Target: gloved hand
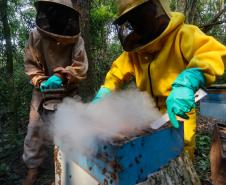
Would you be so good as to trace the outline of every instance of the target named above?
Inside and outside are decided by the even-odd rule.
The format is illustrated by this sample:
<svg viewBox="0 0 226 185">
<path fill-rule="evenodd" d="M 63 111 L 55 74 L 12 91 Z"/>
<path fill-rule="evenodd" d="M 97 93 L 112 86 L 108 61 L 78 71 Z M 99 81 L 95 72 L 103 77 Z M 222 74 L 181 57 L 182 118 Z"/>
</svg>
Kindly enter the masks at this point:
<svg viewBox="0 0 226 185">
<path fill-rule="evenodd" d="M 40 91 L 43 92 L 48 89 L 56 89 L 61 87 L 63 82 L 63 80 L 59 77 L 55 75 L 53 75 L 49 78 L 47 79 L 49 80 L 43 81 L 40 85 Z"/>
<path fill-rule="evenodd" d="M 100 101 L 104 96 L 110 95 L 111 92 L 110 89 L 103 87 L 101 87 L 92 101 L 92 103 L 96 103 Z"/>
<path fill-rule="evenodd" d="M 197 90 L 201 87 L 205 85 L 205 79 L 203 73 L 200 69 L 196 68 L 190 68 L 188 69 L 187 69 L 181 73 L 179 75 L 176 79 L 172 85 L 172 90 L 166 101 L 167 109 L 168 114 L 171 122 L 174 127 L 177 128 L 179 127 L 179 122 L 177 121 L 176 116 L 178 116 L 185 119 L 189 119 L 186 113 L 190 112 L 195 106 L 195 94 Z"/>
</svg>

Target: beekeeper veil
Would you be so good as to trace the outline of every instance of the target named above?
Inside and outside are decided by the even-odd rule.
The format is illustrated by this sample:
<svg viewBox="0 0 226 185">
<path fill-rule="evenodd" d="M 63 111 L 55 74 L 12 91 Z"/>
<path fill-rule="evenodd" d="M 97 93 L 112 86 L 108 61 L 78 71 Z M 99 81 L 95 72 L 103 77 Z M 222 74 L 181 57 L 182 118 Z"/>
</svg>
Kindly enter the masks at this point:
<svg viewBox="0 0 226 185">
<path fill-rule="evenodd" d="M 167 0 L 118 0 L 118 18 L 114 21 L 118 34 L 118 36 L 125 51 L 132 51 L 146 44 L 155 39 L 164 31 L 167 26 L 169 22 L 171 13 L 168 5 Z"/>
<path fill-rule="evenodd" d="M 36 24 L 38 28 L 47 32 L 59 35 L 66 36 L 74 36 L 80 33 L 79 20 L 80 15 L 78 10 L 76 10 L 75 6 L 72 1 L 68 0 L 38 0 L 35 2 L 35 6 L 37 11 L 36 20 Z"/>
</svg>

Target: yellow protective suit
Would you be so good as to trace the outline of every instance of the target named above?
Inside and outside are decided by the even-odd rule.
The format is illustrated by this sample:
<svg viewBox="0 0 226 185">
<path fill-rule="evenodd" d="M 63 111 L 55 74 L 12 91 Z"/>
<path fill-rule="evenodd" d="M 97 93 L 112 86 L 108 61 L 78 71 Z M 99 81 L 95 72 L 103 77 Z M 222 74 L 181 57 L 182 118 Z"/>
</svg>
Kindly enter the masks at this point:
<svg viewBox="0 0 226 185">
<path fill-rule="evenodd" d="M 103 86 L 113 91 L 118 89 L 133 76 L 135 77 L 137 87 L 142 91 L 146 91 L 155 98 L 157 105 L 162 112 L 166 112 L 166 106 L 165 101 L 171 90 L 171 85 L 180 73 L 187 68 L 200 68 L 203 72 L 208 86 L 216 80 L 216 78 L 224 73 L 224 64 L 226 57 L 226 47 L 221 44 L 212 37 L 206 35 L 202 32 L 196 26 L 184 24 L 184 16 L 180 13 L 176 13 L 172 12 L 168 26 L 160 36 L 146 45 L 132 52 L 124 52 L 114 61 L 110 70 L 107 74 Z M 194 110 L 189 113 L 190 119 L 184 122 L 185 131 L 184 135 L 185 143 L 185 149 L 190 153 L 191 157 L 194 153 L 195 143 L 196 115 Z"/>
</svg>

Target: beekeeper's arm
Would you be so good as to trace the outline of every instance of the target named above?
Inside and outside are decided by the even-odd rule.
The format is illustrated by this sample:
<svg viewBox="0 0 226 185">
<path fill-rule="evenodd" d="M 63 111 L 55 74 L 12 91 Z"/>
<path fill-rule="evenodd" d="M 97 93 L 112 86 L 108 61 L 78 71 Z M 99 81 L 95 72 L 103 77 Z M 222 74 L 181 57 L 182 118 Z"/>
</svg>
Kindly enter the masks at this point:
<svg viewBox="0 0 226 185">
<path fill-rule="evenodd" d="M 178 76 L 172 85 L 172 90 L 170 94 L 167 99 L 167 110 L 171 121 L 174 127 L 178 128 L 179 124 L 176 119 L 176 115 L 183 118 L 188 119 L 186 113 L 190 112 L 195 106 L 194 97 L 195 92 L 202 86 L 207 86 L 213 83 L 217 78 L 219 76 L 223 75 L 224 71 L 224 64 L 226 57 L 226 48 L 212 37 L 206 35 L 200 31 L 197 27 L 193 26 L 185 26 L 181 32 L 181 50 L 183 55 L 185 59 L 188 63 L 187 68 L 180 74 Z"/>
<path fill-rule="evenodd" d="M 37 52 L 34 48 L 34 39 L 33 32 L 31 32 L 29 36 L 28 42 L 25 49 L 24 58 L 24 63 L 25 73 L 29 76 L 31 84 L 35 87 L 38 88 L 40 87 L 41 82 L 42 82 L 49 78 L 45 74 L 44 66 L 38 57 L 38 53 Z"/>
<path fill-rule="evenodd" d="M 110 91 L 115 91 L 120 89 L 126 81 L 127 82 L 134 74 L 134 68 L 130 57 L 128 52 L 123 52 L 113 63 L 111 68 L 107 74 L 105 80 L 104 84 L 101 87 L 93 100 L 94 103 L 97 102 L 105 96 L 109 95 L 112 92 Z"/>
</svg>

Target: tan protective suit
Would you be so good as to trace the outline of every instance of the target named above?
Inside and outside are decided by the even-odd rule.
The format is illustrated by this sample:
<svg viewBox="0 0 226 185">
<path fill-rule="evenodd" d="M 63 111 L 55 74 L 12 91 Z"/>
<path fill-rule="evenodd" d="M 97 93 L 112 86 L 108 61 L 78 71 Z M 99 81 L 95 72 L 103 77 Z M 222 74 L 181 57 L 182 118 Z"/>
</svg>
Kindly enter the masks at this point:
<svg viewBox="0 0 226 185">
<path fill-rule="evenodd" d="M 25 71 L 35 88 L 33 92 L 30 110 L 30 116 L 27 134 L 25 139 L 24 146 L 24 151 L 23 158 L 28 168 L 36 168 L 40 166 L 43 160 L 44 156 L 44 148 L 43 144 L 45 139 L 42 130 L 43 123 L 38 112 L 38 108 L 40 103 L 42 99 L 42 96 L 39 90 L 40 83 L 44 80 L 48 79 L 51 75 L 55 74 L 63 78 L 65 88 L 75 89 L 80 81 L 86 78 L 86 74 L 88 69 L 88 62 L 86 52 L 84 46 L 84 41 L 80 35 L 72 36 L 63 36 L 50 33 L 46 32 L 38 27 L 38 30 L 35 30 L 30 33 L 29 40 L 25 52 L 24 61 L 25 59 Z"/>
<path fill-rule="evenodd" d="M 124 52 L 114 61 L 110 70 L 107 74 L 103 87 L 107 88 L 114 91 L 122 87 L 122 85 L 133 77 L 135 77 L 137 87 L 142 91 L 147 91 L 156 101 L 157 105 L 162 112 L 166 112 L 166 106 L 165 102 L 167 97 L 171 91 L 171 85 L 182 71 L 188 68 L 199 68 L 203 71 L 207 85 L 208 85 L 214 82 L 218 76 L 223 75 L 224 71 L 224 64 L 226 57 L 226 48 L 212 37 L 206 35 L 200 31 L 198 27 L 191 25 L 184 24 L 185 17 L 180 13 L 173 13 L 172 11 L 169 24 L 162 34 L 154 40 L 132 52 Z M 193 156 L 195 145 L 196 113 L 195 115 L 194 109 L 189 115 L 190 119 L 184 122 L 185 131 L 184 133 L 185 145 L 185 149 Z"/>
</svg>

